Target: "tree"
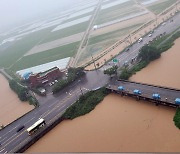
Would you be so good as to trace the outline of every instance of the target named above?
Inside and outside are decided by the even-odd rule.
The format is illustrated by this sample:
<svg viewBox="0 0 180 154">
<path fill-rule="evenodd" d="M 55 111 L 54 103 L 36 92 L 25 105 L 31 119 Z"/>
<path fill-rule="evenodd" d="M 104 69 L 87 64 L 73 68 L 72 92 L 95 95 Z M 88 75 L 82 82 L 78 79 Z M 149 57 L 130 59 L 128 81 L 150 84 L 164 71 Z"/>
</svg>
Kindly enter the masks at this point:
<svg viewBox="0 0 180 154">
<path fill-rule="evenodd" d="M 111 75 L 116 74 L 117 68 L 119 68 L 115 65 L 116 66 L 112 66 L 111 68 L 105 70 L 104 73 L 105 74 L 107 74 L 111 76 Z"/>
<path fill-rule="evenodd" d="M 152 46 L 146 46 L 148 45 L 142 47 L 138 56 L 138 60 L 139 58 L 142 62 L 143 61 L 149 62 L 158 58 L 161 56 L 160 52 L 157 50 L 158 49 Z"/>
</svg>

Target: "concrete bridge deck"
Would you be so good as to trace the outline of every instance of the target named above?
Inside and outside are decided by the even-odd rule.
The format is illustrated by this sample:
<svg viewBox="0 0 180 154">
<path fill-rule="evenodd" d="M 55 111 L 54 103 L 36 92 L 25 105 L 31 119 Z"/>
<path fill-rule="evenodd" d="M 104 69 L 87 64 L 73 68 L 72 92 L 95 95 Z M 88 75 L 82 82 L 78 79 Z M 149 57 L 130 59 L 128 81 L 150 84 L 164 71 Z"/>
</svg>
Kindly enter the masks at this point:
<svg viewBox="0 0 180 154">
<path fill-rule="evenodd" d="M 122 80 L 117 80 L 115 81 L 111 81 L 107 88 L 108 89 L 114 92 L 119 93 L 123 95 L 127 95 L 132 97 L 136 97 L 136 98 L 150 101 L 155 103 L 170 106 L 177 107 L 180 105 L 175 104 L 175 100 L 176 98 L 180 98 L 180 90 L 178 89 L 171 88 L 158 86 L 134 82 Z M 161 99 L 162 100 L 156 100 L 152 98 L 152 96 L 154 93 L 158 93 L 160 95 Z M 142 93 L 141 95 L 137 95 L 132 92 L 136 89 L 137 89 L 141 91 Z M 117 90 L 119 86 L 123 86 L 124 87 L 124 91 Z"/>
</svg>

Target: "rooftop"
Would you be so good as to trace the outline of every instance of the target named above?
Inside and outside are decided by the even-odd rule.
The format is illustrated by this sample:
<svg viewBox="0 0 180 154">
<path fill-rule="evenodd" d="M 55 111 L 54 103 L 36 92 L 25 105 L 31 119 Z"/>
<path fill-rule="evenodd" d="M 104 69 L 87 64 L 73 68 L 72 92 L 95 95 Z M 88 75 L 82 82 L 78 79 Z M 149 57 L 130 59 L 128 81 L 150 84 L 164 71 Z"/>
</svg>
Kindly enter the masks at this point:
<svg viewBox="0 0 180 154">
<path fill-rule="evenodd" d="M 69 63 L 70 59 L 70 57 L 62 59 L 55 61 L 51 62 L 36 66 L 29 68 L 28 68 L 21 70 L 20 70 L 15 73 L 21 76 L 21 77 L 28 72 L 32 72 L 32 74 L 36 74 L 41 72 L 45 72 L 56 67 L 57 67 L 61 70 L 62 70 L 66 69 Z"/>
</svg>

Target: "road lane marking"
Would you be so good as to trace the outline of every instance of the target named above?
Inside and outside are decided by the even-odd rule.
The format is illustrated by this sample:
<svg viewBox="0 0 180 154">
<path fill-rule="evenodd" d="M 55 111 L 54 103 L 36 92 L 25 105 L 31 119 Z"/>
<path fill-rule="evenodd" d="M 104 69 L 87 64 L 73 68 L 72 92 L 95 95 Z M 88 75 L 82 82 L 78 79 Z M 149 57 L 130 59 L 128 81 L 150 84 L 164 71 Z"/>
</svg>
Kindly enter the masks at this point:
<svg viewBox="0 0 180 154">
<path fill-rule="evenodd" d="M 23 131 L 22 133 L 18 135 L 10 141 L 3 146 L 3 148 L 4 148 L 16 139 L 26 132 L 27 131 Z M 15 133 L 14 135 L 16 135 Z M 13 136 L 12 135 L 12 137 L 13 137 Z"/>
<path fill-rule="evenodd" d="M 24 124 L 24 125 L 28 123 L 34 119 L 36 117 L 34 117 L 32 118 L 25 123 Z"/>
<path fill-rule="evenodd" d="M 2 137 L 7 135 L 8 134 L 13 130 L 20 126 L 20 125 L 15 126 L 13 129 L 12 129 L 0 137 L 2 138 Z"/>
<path fill-rule="evenodd" d="M 13 135 L 13 136 L 6 141 L 7 143 L 3 146 L 5 148 L 8 145 L 13 142 L 16 139 L 22 135 L 27 131 L 25 130 L 23 132 L 16 136 L 15 138 L 14 135 L 17 135 L 15 134 Z M 71 98 L 73 97 L 67 97 L 67 98 L 65 98 L 61 101 L 45 117 L 50 114 L 53 111 L 57 109 L 57 106 L 59 107 L 60 104 L 63 104 L 63 108 L 66 104 L 63 104 L 65 102 Z M 60 112 L 58 115 L 54 116 L 56 117 L 61 114 L 60 113 L 64 112 L 64 111 Z M 73 92 L 73 94 L 78 91 L 80 92 L 80 90 L 77 90 Z M 13 137 L 14 137 L 10 142 L 9 140 Z M 85 89 L 86 92 L 86 89 L 85 88 L 82 88 L 82 89 Z M 71 105 L 75 102 L 72 103 Z M 50 121 L 52 121 L 52 119 Z M 7 141 L 9 141 L 8 143 Z M 22 142 L 20 144 L 22 144 Z M 58 102 L 58 101 L 55 101 Z M 61 107 L 62 110 L 62 107 Z M 14 148 L 14 149 L 16 149 Z M 13 151 L 11 150 L 11 151 Z M 54 119 L 54 118 L 53 118 Z M 28 139 L 28 138 L 27 138 Z M 24 141 L 23 141 L 24 142 Z M 18 145 L 19 146 L 19 145 Z M 16 147 L 17 147 L 17 146 Z"/>
</svg>

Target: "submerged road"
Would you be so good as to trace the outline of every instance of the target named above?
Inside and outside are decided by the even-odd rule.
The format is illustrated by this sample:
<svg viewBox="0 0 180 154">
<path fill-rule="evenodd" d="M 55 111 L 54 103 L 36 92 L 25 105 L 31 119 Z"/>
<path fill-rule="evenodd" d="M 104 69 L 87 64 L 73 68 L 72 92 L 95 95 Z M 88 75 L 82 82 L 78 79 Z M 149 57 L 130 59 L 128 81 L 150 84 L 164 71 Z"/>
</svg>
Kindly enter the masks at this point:
<svg viewBox="0 0 180 154">
<path fill-rule="evenodd" d="M 41 105 L 40 107 L 35 109 L 27 114 L 6 127 L 2 130 L 0 132 L 0 153 L 14 152 L 22 146 L 32 139 L 33 136 L 29 136 L 26 131 L 26 129 L 32 125 L 34 123 L 40 118 L 44 118 L 47 124 L 48 125 L 53 122 L 53 120 L 58 117 L 56 116 L 61 116 L 62 113 L 77 100 L 82 93 L 86 93 L 87 91 L 95 89 L 99 87 L 101 87 L 109 83 L 110 81 L 109 77 L 108 76 L 103 74 L 103 70 L 102 72 L 101 69 L 96 71 L 87 72 L 86 75 L 79 80 L 74 82 L 74 83 L 65 88 L 59 93 L 55 95 L 49 94 L 45 97 L 40 97 L 39 100 Z M 135 56 L 137 56 L 139 49 L 150 40 L 163 32 L 170 33 L 180 26 L 180 13 L 173 18 L 174 20 L 175 21 L 170 23 L 169 21 L 166 22 L 167 24 L 156 29 L 152 37 L 145 36 L 142 43 L 138 44 L 139 43 L 136 43 L 132 46 L 128 52 L 125 52 L 117 57 L 120 60 L 119 65 L 123 65 L 124 61 L 128 61 Z M 18 127 L 24 125 L 25 127 L 26 128 L 19 132 L 17 132 Z M 111 65 L 107 64 L 103 69 L 107 68 Z"/>
</svg>

